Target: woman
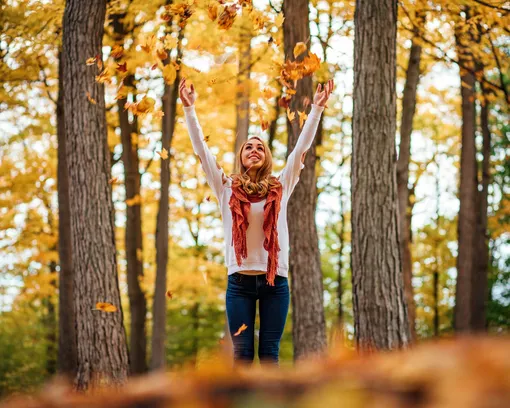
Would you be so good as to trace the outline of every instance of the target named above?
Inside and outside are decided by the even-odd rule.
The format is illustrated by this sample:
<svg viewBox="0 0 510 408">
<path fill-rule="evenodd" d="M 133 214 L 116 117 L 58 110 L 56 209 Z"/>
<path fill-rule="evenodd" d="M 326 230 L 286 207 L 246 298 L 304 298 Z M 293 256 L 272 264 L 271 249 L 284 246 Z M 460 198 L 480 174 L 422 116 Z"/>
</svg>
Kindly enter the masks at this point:
<svg viewBox="0 0 510 408">
<path fill-rule="evenodd" d="M 254 330 L 257 298 L 259 302 L 260 325 L 258 354 L 261 363 L 278 364 L 279 347 L 287 316 L 290 298 L 288 282 L 288 270 L 289 242 L 287 222 L 287 203 L 299 179 L 300 172 L 304 165 L 304 158 L 313 141 L 322 112 L 334 85 L 333 80 L 328 81 L 324 88 L 319 84 L 313 100 L 313 105 L 294 149 L 288 157 L 286 165 L 277 179 L 272 174 L 272 156 L 267 144 L 260 137 L 251 137 L 241 147 L 236 156 L 239 173 L 227 178 L 206 145 L 203 133 L 197 119 L 194 106 L 196 95 L 193 84 L 188 89 L 184 78 L 180 83 L 179 92 L 184 108 L 187 125 L 194 151 L 198 156 L 205 172 L 207 181 L 219 202 L 224 228 L 228 282 L 226 296 L 227 318 L 234 345 L 234 360 L 244 362 L 254 362 Z M 247 328 L 234 335 L 245 324 Z"/>
</svg>

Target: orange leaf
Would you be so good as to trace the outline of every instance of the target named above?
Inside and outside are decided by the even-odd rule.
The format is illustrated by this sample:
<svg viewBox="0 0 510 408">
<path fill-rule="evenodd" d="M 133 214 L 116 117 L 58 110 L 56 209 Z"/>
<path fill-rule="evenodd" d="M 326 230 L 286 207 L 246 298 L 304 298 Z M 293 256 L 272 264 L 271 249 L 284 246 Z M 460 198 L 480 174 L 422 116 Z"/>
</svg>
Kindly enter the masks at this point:
<svg viewBox="0 0 510 408">
<path fill-rule="evenodd" d="M 91 104 L 96 105 L 97 103 L 97 101 L 93 98 L 91 96 L 90 92 L 87 91 L 86 94 L 87 98 Z"/>
<path fill-rule="evenodd" d="M 295 46 L 293 50 L 294 59 L 295 58 L 296 58 L 307 50 L 307 48 L 306 44 L 302 42 L 298 42 Z"/>
<path fill-rule="evenodd" d="M 163 160 L 168 159 L 169 155 L 168 156 L 168 151 L 164 148 L 163 147 L 161 152 L 157 152 L 161 157 Z"/>
<path fill-rule="evenodd" d="M 174 298 L 173 297 L 173 295 L 171 291 L 169 289 L 166 293 L 166 296 L 170 299 Z"/>
<path fill-rule="evenodd" d="M 287 116 L 289 121 L 292 122 L 295 118 L 295 112 L 291 112 L 289 108 L 287 108 Z"/>
<path fill-rule="evenodd" d="M 123 56 L 124 50 L 124 49 L 122 45 L 117 44 L 115 45 L 114 45 L 111 51 L 111 55 L 114 59 L 118 59 Z"/>
<path fill-rule="evenodd" d="M 141 196 L 138 194 L 133 197 L 129 199 L 125 199 L 127 200 L 125 201 L 127 206 L 130 207 L 132 206 L 141 204 Z"/>
<path fill-rule="evenodd" d="M 302 112 L 298 111 L 299 120 L 299 124 L 300 128 L 302 128 L 305 120 L 307 119 L 307 114 L 304 112 Z"/>
<path fill-rule="evenodd" d="M 95 64 L 97 59 L 96 58 L 98 57 L 91 57 L 86 60 L 86 65 L 90 66 Z"/>
<path fill-rule="evenodd" d="M 235 336 L 237 336 L 245 330 L 246 330 L 248 326 L 243 323 L 242 325 L 234 335 Z"/>
<path fill-rule="evenodd" d="M 105 312 L 115 312 L 117 311 L 117 307 L 111 304 L 112 303 L 101 302 L 97 302 L 94 309 L 92 310 L 99 310 Z"/>
<path fill-rule="evenodd" d="M 118 177 L 114 177 L 109 180 L 109 184 L 116 184 L 118 180 Z"/>
<path fill-rule="evenodd" d="M 156 52 L 158 58 L 163 61 L 167 59 L 168 57 L 168 53 L 163 49 L 158 49 Z"/>
<path fill-rule="evenodd" d="M 125 72 L 123 73 L 127 72 L 127 63 L 125 62 L 121 64 L 117 64 L 117 70 L 120 72 Z"/>
</svg>

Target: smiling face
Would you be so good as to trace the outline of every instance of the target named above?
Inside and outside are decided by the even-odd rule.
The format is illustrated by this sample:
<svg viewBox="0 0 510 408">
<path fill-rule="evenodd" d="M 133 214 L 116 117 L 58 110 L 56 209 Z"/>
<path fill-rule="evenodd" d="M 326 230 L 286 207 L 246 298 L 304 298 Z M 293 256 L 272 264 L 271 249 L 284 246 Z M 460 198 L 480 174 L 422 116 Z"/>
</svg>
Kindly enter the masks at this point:
<svg viewBox="0 0 510 408">
<path fill-rule="evenodd" d="M 266 161 L 266 157 L 265 148 L 262 142 L 256 138 L 250 138 L 244 145 L 241 155 L 241 159 L 243 167 L 247 169 L 258 169 L 262 167 Z"/>
</svg>

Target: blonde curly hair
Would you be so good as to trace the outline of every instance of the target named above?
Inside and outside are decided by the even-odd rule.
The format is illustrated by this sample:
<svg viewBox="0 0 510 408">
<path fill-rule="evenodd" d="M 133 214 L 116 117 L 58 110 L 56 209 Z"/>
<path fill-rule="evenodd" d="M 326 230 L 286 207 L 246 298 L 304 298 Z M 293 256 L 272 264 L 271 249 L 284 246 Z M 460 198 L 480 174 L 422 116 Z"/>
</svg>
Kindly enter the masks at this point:
<svg viewBox="0 0 510 408">
<path fill-rule="evenodd" d="M 253 136 L 243 143 L 236 155 L 236 168 L 239 169 L 239 173 L 233 174 L 231 176 L 234 188 L 240 186 L 249 195 L 256 195 L 260 197 L 265 197 L 268 193 L 270 189 L 279 185 L 279 182 L 276 177 L 272 176 L 272 154 L 266 142 L 257 136 Z M 258 170 L 256 176 L 256 181 L 252 182 L 249 176 L 246 174 L 248 170 L 242 163 L 242 153 L 245 145 L 253 139 L 257 139 L 262 143 L 265 154 L 265 160 L 262 166 Z"/>
</svg>

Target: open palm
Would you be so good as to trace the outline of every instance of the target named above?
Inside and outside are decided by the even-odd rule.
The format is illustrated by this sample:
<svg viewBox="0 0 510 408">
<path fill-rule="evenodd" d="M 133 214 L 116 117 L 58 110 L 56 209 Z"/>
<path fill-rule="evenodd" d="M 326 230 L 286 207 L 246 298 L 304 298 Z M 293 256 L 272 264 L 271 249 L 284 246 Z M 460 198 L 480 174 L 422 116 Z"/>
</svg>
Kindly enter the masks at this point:
<svg viewBox="0 0 510 408">
<path fill-rule="evenodd" d="M 193 85 L 191 82 L 189 90 L 186 86 L 186 79 L 183 78 L 180 82 L 179 87 L 179 95 L 182 102 L 185 107 L 187 107 L 191 106 L 195 103 L 197 96 Z"/>
<path fill-rule="evenodd" d="M 314 104 L 320 106 L 325 106 L 330 95 L 334 87 L 334 82 L 331 78 L 323 88 L 321 84 L 318 85 L 313 101 Z"/>
</svg>

